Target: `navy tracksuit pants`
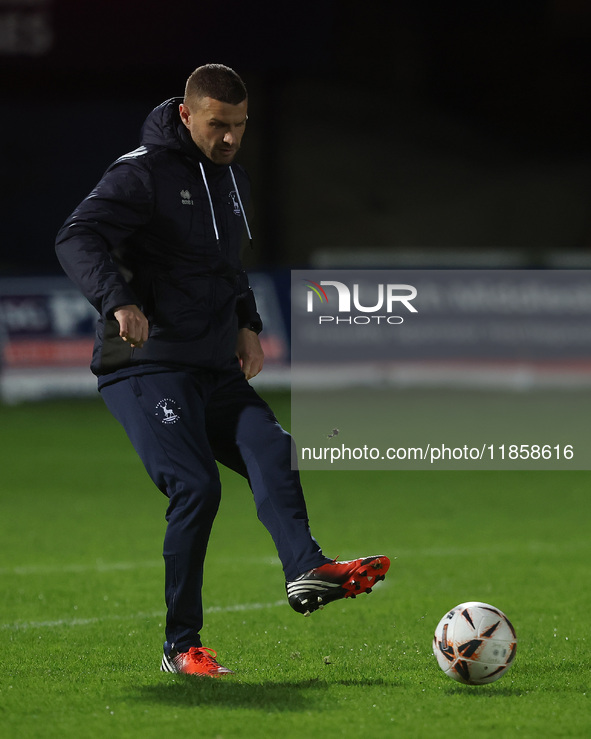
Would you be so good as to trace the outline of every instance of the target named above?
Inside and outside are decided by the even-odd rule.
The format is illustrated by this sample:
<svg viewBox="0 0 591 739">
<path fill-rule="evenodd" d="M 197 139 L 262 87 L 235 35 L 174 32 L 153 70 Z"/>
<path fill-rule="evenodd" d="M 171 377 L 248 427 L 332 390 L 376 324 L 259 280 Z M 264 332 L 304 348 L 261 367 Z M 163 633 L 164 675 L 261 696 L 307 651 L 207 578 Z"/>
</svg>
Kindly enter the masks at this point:
<svg viewBox="0 0 591 739">
<path fill-rule="evenodd" d="M 167 608 L 166 639 L 181 651 L 201 644 L 199 633 L 204 622 L 201 595 L 204 561 L 211 528 L 219 506 L 221 489 L 216 460 L 247 478 L 253 493 L 258 517 L 272 536 L 287 580 L 292 580 L 304 572 L 328 561 L 310 532 L 305 502 L 297 470 L 291 470 L 293 443 L 290 435 L 282 429 L 271 410 L 248 383 L 237 366 L 227 371 L 164 372 L 130 377 L 102 387 L 101 394 L 112 414 L 122 424 L 154 483 L 169 499 L 164 547 L 165 573 L 165 595 Z"/>
</svg>

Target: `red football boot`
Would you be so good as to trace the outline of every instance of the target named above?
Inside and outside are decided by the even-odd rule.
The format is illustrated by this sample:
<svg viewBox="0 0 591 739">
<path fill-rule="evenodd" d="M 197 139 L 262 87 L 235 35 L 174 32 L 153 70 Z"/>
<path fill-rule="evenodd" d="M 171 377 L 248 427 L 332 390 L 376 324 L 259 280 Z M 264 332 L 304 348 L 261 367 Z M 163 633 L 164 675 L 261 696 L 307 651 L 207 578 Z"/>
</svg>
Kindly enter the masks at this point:
<svg viewBox="0 0 591 739">
<path fill-rule="evenodd" d="M 314 611 L 322 608 L 326 604 L 339 599 L 350 597 L 355 598 L 358 593 L 370 593 L 374 584 L 384 578 L 390 566 L 390 559 L 382 554 L 349 561 L 340 562 L 334 561 L 313 569 L 301 575 L 294 581 L 286 582 L 286 587 L 289 603 L 292 608 L 303 615 L 308 616 Z"/>
<path fill-rule="evenodd" d="M 178 652 L 174 646 L 169 647 L 168 643 L 165 643 L 164 652 L 160 670 L 166 672 L 200 675 L 217 678 L 229 674 L 235 674 L 232 670 L 222 666 L 215 659 L 217 655 L 215 650 L 204 647 L 192 647 L 186 652 Z"/>
</svg>

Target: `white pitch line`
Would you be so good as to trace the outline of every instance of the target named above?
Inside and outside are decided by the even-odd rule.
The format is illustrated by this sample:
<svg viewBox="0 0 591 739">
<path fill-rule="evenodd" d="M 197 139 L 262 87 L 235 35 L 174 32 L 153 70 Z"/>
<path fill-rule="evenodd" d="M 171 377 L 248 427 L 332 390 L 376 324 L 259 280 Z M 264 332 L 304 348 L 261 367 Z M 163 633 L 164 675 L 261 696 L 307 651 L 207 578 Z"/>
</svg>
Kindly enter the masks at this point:
<svg viewBox="0 0 591 739">
<path fill-rule="evenodd" d="M 162 567 L 164 563 L 161 560 L 157 561 L 133 562 L 118 562 L 108 563 L 98 562 L 94 564 L 84 565 L 82 564 L 44 565 L 19 566 L 0 568 L 0 576 L 13 575 L 23 576 L 30 575 L 46 575 L 66 573 L 84 574 L 90 572 L 101 572 L 126 571 L 138 569 Z"/>
<path fill-rule="evenodd" d="M 557 551 L 576 551 L 589 548 L 590 544 L 589 539 L 554 542 L 530 540 L 525 539 L 509 546 L 505 544 L 496 550 L 494 546 L 471 547 L 451 546 L 420 549 L 395 549 L 390 556 L 394 560 L 401 560 L 409 558 L 442 558 L 448 556 L 477 556 L 483 554 L 488 555 L 498 553 L 507 554 L 533 554 L 542 553 L 551 554 Z M 142 569 L 153 569 L 163 567 L 163 560 L 148 560 L 146 561 L 116 562 L 105 562 L 99 561 L 93 564 L 26 565 L 0 568 L 0 576 L 32 576 L 71 573 L 80 574 L 96 572 L 100 573 L 105 572 L 130 571 Z M 261 566 L 280 567 L 279 559 L 272 557 L 239 557 L 240 563 Z M 236 563 L 237 557 L 209 557 L 208 566 L 217 563 Z M 341 561 L 348 558 L 346 551 L 340 558 Z"/>
<path fill-rule="evenodd" d="M 108 621 L 116 621 L 135 620 L 158 618 L 164 618 L 164 611 L 155 611 L 153 612 L 142 612 L 130 615 L 118 614 L 105 615 L 100 617 L 65 619 L 42 621 L 19 622 L 0 624 L 0 630 L 11 630 L 15 631 L 31 629 L 86 626 Z M 227 606 L 214 606 L 204 609 L 205 614 L 244 612 L 273 608 L 287 604 L 287 600 L 283 599 L 270 603 L 254 603 L 238 604 Z"/>
<path fill-rule="evenodd" d="M 0 576 L 14 575 L 18 576 L 37 575 L 46 575 L 67 573 L 82 574 L 92 572 L 132 571 L 138 569 L 164 568 L 164 560 L 156 560 L 121 562 L 105 562 L 99 561 L 92 564 L 66 564 L 44 565 L 19 565 L 12 567 L 0 567 Z M 241 563 L 272 566 L 279 566 L 279 560 L 271 557 L 248 558 L 240 557 Z M 212 558 L 208 562 L 235 562 L 236 558 Z"/>
</svg>

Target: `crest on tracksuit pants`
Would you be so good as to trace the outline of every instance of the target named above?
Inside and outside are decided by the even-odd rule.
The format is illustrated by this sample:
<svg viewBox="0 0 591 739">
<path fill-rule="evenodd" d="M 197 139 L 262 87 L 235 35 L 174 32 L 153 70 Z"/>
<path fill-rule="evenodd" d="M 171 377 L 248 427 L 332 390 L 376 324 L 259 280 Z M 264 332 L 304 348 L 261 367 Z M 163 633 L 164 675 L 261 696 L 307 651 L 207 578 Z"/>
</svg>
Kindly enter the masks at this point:
<svg viewBox="0 0 591 739">
<path fill-rule="evenodd" d="M 167 398 L 163 398 L 156 406 L 156 411 L 155 415 L 160 419 L 162 423 L 167 425 L 176 423 L 180 418 L 180 407 L 173 399 Z"/>
</svg>

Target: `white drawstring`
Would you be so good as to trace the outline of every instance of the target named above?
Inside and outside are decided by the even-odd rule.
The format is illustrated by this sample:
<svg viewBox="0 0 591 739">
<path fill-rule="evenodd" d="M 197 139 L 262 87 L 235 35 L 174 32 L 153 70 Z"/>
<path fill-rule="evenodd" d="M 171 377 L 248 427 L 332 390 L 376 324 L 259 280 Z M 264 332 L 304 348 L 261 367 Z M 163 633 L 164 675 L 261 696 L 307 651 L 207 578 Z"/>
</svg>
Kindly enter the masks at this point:
<svg viewBox="0 0 591 739">
<path fill-rule="evenodd" d="M 219 243 L 219 233 L 215 216 L 212 200 L 204 168 L 202 162 L 199 162 L 200 169 L 202 174 L 203 181 L 205 186 L 209 202 L 213 225 L 217 242 Z"/>
<path fill-rule="evenodd" d="M 249 241 L 252 242 L 252 237 L 249 226 L 245 210 L 242 203 L 239 191 L 232 168 L 231 166 L 229 167 L 231 176 L 236 193 L 237 197 L 243 216 Z"/>
<path fill-rule="evenodd" d="M 206 190 L 208 198 L 216 240 L 219 244 L 220 239 L 211 196 L 210 191 L 205 172 L 204 167 L 202 162 L 199 162 L 202 177 Z M 243 206 L 239 191 L 233 171 L 231 167 L 229 167 L 232 180 L 239 204 L 244 220 L 248 237 L 252 246 L 252 237 L 245 210 Z"/>
</svg>

